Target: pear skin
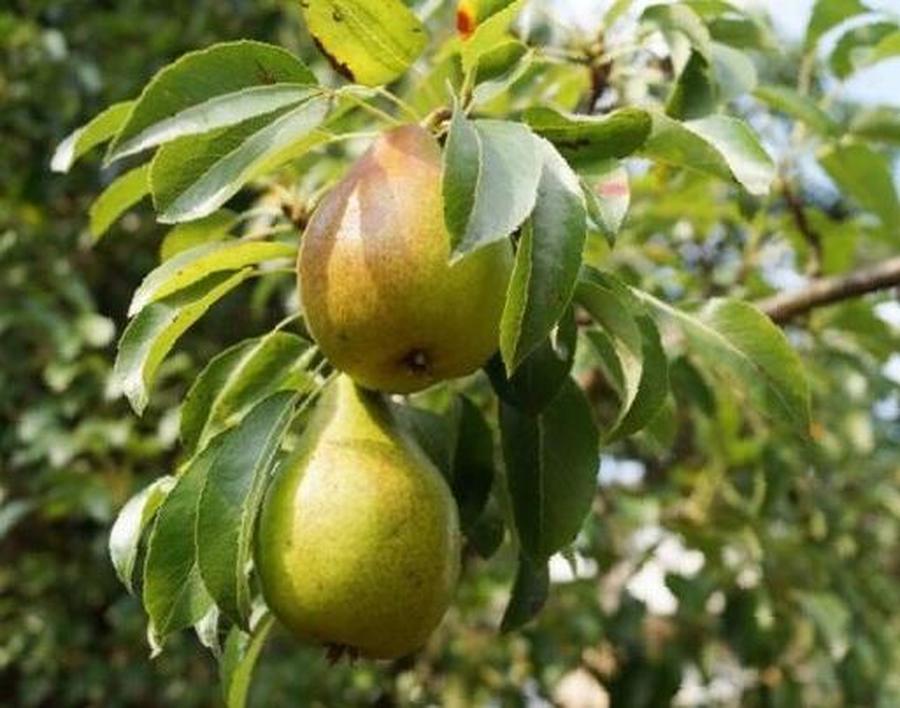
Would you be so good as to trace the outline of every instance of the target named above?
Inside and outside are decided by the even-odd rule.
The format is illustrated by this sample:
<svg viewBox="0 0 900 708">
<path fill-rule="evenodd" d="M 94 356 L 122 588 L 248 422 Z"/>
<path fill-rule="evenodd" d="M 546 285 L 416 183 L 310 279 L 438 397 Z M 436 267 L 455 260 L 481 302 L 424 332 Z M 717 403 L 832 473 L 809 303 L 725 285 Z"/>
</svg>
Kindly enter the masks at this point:
<svg viewBox="0 0 900 708">
<path fill-rule="evenodd" d="M 450 263 L 450 240 L 444 224 L 441 184 L 441 150 L 433 135 L 415 124 L 398 128 L 383 134 L 318 205 L 303 236 L 298 262 L 299 293 L 310 333 L 330 362 L 366 388 L 402 394 L 420 390 L 442 380 L 464 376 L 477 370 L 498 348 L 499 326 L 513 261 L 511 245 L 506 241 L 497 242 Z"/>
<path fill-rule="evenodd" d="M 255 561 L 264 596 L 273 614 L 297 637 L 325 645 L 334 652 L 380 659 L 399 658 L 421 647 L 440 622 L 451 601 L 460 571 L 460 532 L 456 506 L 445 480 L 417 445 L 400 429 L 380 395 L 360 389 L 347 376 L 339 376 L 323 394 L 296 451 L 282 464 L 267 493 L 256 534 Z"/>
</svg>

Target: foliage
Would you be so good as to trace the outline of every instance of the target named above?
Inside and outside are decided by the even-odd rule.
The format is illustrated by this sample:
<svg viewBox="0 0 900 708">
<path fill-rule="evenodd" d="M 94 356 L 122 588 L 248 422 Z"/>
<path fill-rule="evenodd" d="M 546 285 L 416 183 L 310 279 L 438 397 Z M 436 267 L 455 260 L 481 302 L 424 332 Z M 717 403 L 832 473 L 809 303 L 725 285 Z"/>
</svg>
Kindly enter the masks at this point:
<svg viewBox="0 0 900 708">
<path fill-rule="evenodd" d="M 613 2 L 595 34 L 582 36 L 553 22 L 553 10 L 520 15 L 524 2 L 463 3 L 459 35 L 453 7 L 418 3 L 304 0 L 302 20 L 321 50 L 318 55 L 300 38 L 295 7 L 282 25 L 275 10 L 192 10 L 211 24 L 185 37 L 176 20 L 161 23 L 193 52 L 168 65 L 140 92 L 131 84 L 102 97 L 132 103 L 110 109 L 62 144 L 52 164 L 60 169 L 110 140 L 106 161 L 115 175 L 92 207 L 88 242 L 108 233 L 84 265 L 68 264 L 84 205 L 57 193 L 63 183 L 34 170 L 1 178 L 11 185 L 2 206 L 11 225 L 4 235 L 4 415 L 11 422 L 0 441 L 10 478 L 1 512 L 19 573 L 31 582 L 30 546 L 55 537 L 53 518 L 91 519 L 95 551 L 98 526 L 132 493 L 135 477 L 155 486 L 130 502 L 116 527 L 113 561 L 149 614 L 150 646 L 208 672 L 175 631 L 190 627 L 217 659 L 229 705 L 241 705 L 251 670 L 262 651 L 253 692 L 279 704 L 301 686 L 313 702 L 522 702 L 531 696 L 565 700 L 566 687 L 579 680 L 616 704 L 892 705 L 900 699 L 895 547 L 900 531 L 896 421 L 900 410 L 889 373 L 897 333 L 885 319 L 883 295 L 812 310 L 781 329 L 753 304 L 779 289 L 786 276 L 801 282 L 886 259 L 894 250 L 900 204 L 891 171 L 897 145 L 898 112 L 841 101 L 832 84 L 896 53 L 897 17 L 865 14 L 863 3 L 818 0 L 802 47 L 781 48 L 765 20 L 726 2 L 688 1 L 642 9 Z M 500 350 L 483 375 L 444 384 L 397 406 L 434 460 L 447 474 L 464 511 L 467 568 L 456 606 L 422 654 L 388 667 L 328 667 L 275 633 L 246 570 L 255 511 L 280 446 L 291 446 L 329 368 L 302 336 L 288 268 L 299 229 L 367 137 L 399 121 L 422 120 L 444 138 L 444 214 L 456 259 L 504 237 L 516 243 L 516 263 L 502 320 Z M 53 91 L 44 64 L 61 40 L 48 40 L 40 14 L 2 17 L 23 90 Z M 40 150 L 70 115 L 48 112 L 43 94 L 22 97 L 7 119 L 25 137 L 35 124 L 47 132 L 6 148 L 46 165 Z M 24 703 L 49 698 L 51 662 L 12 643 L 7 667 Z M 128 311 L 114 369 L 91 347 L 105 347 L 114 323 L 97 313 L 91 291 L 119 324 Z M 162 256 L 148 242 L 152 232 L 148 209 L 114 222 L 149 195 L 158 222 L 175 224 L 163 239 Z M 84 36 L 116 36 L 103 13 L 86 13 Z M 491 488 L 463 478 L 461 450 L 493 481 Z M 121 61 L 160 60 L 153 45 L 130 49 Z M 141 420 L 125 416 L 108 391 L 125 393 Z M 273 36 L 232 23 L 264 15 Z M 841 24 L 852 17 L 878 24 L 863 32 Z M 99 700 L 93 693 L 62 695 L 55 702 Z M 82 565 L 45 565 L 84 578 Z M 180 444 L 175 444 L 177 402 L 183 398 Z M 84 184 L 74 193 L 94 188 L 86 171 L 74 169 Z M 28 623 L 14 624 L 13 638 L 28 636 Z"/>
</svg>

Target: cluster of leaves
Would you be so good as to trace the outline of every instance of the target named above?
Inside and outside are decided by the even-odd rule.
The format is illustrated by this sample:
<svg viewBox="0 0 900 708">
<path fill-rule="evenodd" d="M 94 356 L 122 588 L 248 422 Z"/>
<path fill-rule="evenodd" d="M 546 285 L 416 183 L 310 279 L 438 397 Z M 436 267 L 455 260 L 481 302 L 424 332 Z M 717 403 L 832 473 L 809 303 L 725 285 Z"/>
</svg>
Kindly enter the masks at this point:
<svg viewBox="0 0 900 708">
<path fill-rule="evenodd" d="M 781 330 L 748 302 L 773 291 L 766 268 L 785 246 L 810 275 L 847 270 L 867 248 L 887 253 L 899 210 L 886 151 L 872 141 L 896 144 L 897 112 L 829 104 L 827 74 L 842 78 L 890 55 L 896 23 L 886 16 L 842 34 L 827 58 L 816 54 L 821 38 L 867 8 L 854 0 L 816 3 L 802 52 L 800 85 L 789 88 L 784 79 L 796 57 L 781 55 L 766 25 L 728 3 L 699 0 L 649 7 L 637 18 L 621 0 L 607 10 L 598 36 L 581 41 L 542 23 L 529 33 L 514 23 L 523 1 L 482 3 L 460 37 L 443 11 L 424 21 L 400 2 L 301 2 L 306 27 L 348 84 L 324 86 L 301 60 L 277 46 L 247 41 L 217 44 L 163 68 L 136 100 L 113 106 L 64 142 L 53 160 L 58 170 L 108 140 L 107 160 L 131 165 L 91 207 L 91 231 L 97 240 L 138 200 L 150 194 L 159 221 L 178 224 L 164 237 L 159 264 L 134 292 L 113 378 L 140 413 L 175 342 L 220 299 L 253 278 L 265 294 L 282 287 L 306 215 L 350 159 L 361 130 L 384 129 L 400 120 L 421 119 L 444 134 L 444 217 L 458 258 L 497 239 L 514 238 L 517 259 L 502 321 L 500 353 L 480 377 L 439 387 L 398 408 L 450 481 L 460 506 L 475 573 L 460 592 L 464 604 L 517 563 L 513 592 L 499 624 L 506 630 L 522 627 L 549 599 L 551 557 L 597 561 L 615 601 L 596 603 L 596 578 L 575 582 L 530 630 L 525 660 L 512 637 L 502 642 L 465 632 L 458 614 L 447 621 L 446 649 L 431 649 L 409 673 L 420 676 L 444 659 L 472 658 L 471 641 L 492 660 L 458 667 L 453 693 L 520 692 L 530 674 L 548 696 L 565 670 L 578 669 L 624 704 L 651 705 L 672 699 L 691 669 L 709 683 L 728 660 L 753 672 L 738 688 L 778 702 L 819 699 L 838 683 L 849 702 L 890 701 L 898 648 L 890 633 L 890 547 L 897 534 L 895 498 L 888 493 L 896 454 L 889 421 L 873 422 L 869 408 L 887 390 L 882 368 L 895 336 L 866 303 L 840 306 L 796 332 L 804 364 Z M 280 327 L 219 353 L 196 379 L 181 408 L 182 463 L 127 503 L 113 531 L 111 550 L 120 577 L 142 595 L 155 648 L 176 630 L 191 626 L 219 658 L 228 700 L 242 702 L 252 667 L 273 624 L 257 599 L 247 560 L 257 505 L 282 446 L 290 446 L 328 366 L 308 342 Z M 702 571 L 661 570 L 678 614 L 664 619 L 619 580 L 661 565 L 657 551 L 673 538 L 703 553 Z M 796 124 L 793 148 L 813 152 L 840 193 L 808 204 L 804 169 L 776 141 Z M 632 489 L 611 483 L 595 493 L 599 445 L 642 462 L 645 476 Z M 861 379 L 864 390 L 849 401 L 844 386 Z M 751 125 L 774 132 L 765 150 Z M 860 453 L 869 456 L 857 475 L 846 471 Z M 520 679 L 495 671 L 506 663 L 519 666 Z M 816 417 L 811 427 L 808 382 L 812 380 Z M 406 72 L 427 48 L 423 72 Z M 640 546 L 648 528 L 657 540 Z"/>
</svg>

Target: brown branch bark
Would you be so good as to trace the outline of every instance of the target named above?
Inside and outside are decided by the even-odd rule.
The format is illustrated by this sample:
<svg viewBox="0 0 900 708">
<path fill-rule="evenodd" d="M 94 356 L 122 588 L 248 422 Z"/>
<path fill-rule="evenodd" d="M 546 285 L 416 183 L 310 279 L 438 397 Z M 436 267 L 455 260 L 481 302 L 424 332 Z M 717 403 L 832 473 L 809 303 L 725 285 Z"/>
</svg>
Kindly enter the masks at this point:
<svg viewBox="0 0 900 708">
<path fill-rule="evenodd" d="M 812 252 L 809 264 L 808 274 L 817 278 L 821 273 L 823 254 L 823 248 L 821 236 L 811 225 L 807 217 L 802 199 L 795 193 L 789 183 L 785 181 L 782 187 L 782 192 L 789 210 L 800 233 L 810 247 Z"/>
<path fill-rule="evenodd" d="M 783 324 L 818 307 L 824 306 L 869 293 L 900 285 L 900 257 L 894 257 L 872 267 L 860 269 L 845 275 L 818 279 L 803 288 L 775 295 L 757 302 L 756 305 L 776 323 Z"/>
</svg>

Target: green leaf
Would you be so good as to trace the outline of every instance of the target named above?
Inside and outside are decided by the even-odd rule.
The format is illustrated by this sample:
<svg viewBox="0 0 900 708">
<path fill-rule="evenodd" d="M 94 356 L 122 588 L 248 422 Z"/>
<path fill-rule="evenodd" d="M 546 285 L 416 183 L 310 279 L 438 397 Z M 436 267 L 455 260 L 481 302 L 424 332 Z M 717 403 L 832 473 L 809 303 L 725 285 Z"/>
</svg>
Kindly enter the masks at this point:
<svg viewBox="0 0 900 708">
<path fill-rule="evenodd" d="M 148 633 L 155 655 L 169 634 L 197 623 L 208 611 L 213 602 L 201 579 L 196 556 L 195 529 L 198 502 L 208 472 L 218 453 L 218 445 L 214 444 L 190 462 L 161 506 L 149 540 L 144 572 L 143 602 L 149 617 Z"/>
<path fill-rule="evenodd" d="M 549 594 L 550 583 L 548 562 L 546 560 L 534 561 L 522 555 L 519 559 L 515 581 L 510 599 L 501 621 L 501 632 L 505 633 L 517 630 L 534 618 L 541 610 L 547 601 Z"/>
<path fill-rule="evenodd" d="M 413 439 L 449 483 L 452 479 L 455 438 L 455 431 L 446 416 L 427 409 L 411 405 L 389 402 L 392 414 L 399 424 Z"/>
<path fill-rule="evenodd" d="M 508 404 L 532 414 L 537 414 L 551 402 L 567 379 L 572 368 L 576 349 L 577 329 L 573 309 L 570 307 L 559 323 L 545 340 L 521 362 L 512 376 L 508 378 L 502 359 L 498 354 L 486 364 L 486 369 L 496 394 Z"/>
<path fill-rule="evenodd" d="M 212 652 L 214 656 L 221 657 L 222 650 L 220 638 L 220 624 L 221 614 L 217 606 L 213 604 L 202 618 L 194 624 L 194 630 L 197 637 L 201 644 Z"/>
<path fill-rule="evenodd" d="M 521 11 L 524 5 L 524 0 L 515 0 L 498 12 L 496 12 L 479 23 L 472 35 L 463 42 L 461 49 L 461 55 L 464 73 L 473 74 L 477 69 L 484 56 L 509 39 L 509 27 Z"/>
<path fill-rule="evenodd" d="M 642 333 L 642 356 L 643 362 L 641 378 L 636 396 L 626 414 L 622 416 L 614 430 L 607 434 L 606 440 L 610 441 L 628 436 L 641 430 L 651 423 L 664 406 L 669 392 L 668 363 L 662 344 L 661 337 L 654 321 L 648 315 L 636 315 L 636 321 Z"/>
<path fill-rule="evenodd" d="M 472 106 L 476 107 L 486 104 L 509 92 L 512 86 L 531 71 L 535 57 L 535 53 L 516 40 L 512 40 L 501 44 L 482 58 L 476 80 L 477 84 L 474 89 L 472 96 Z M 514 45 L 520 45 L 523 52 L 518 58 L 514 59 L 517 50 Z M 511 62 L 504 67 L 502 60 Z"/>
<path fill-rule="evenodd" d="M 131 318 L 149 304 L 160 300 L 203 279 L 212 273 L 237 270 L 270 260 L 296 257 L 297 248 L 295 244 L 244 240 L 237 240 L 197 246 L 181 253 L 159 266 L 148 275 L 134 293 L 127 315 Z"/>
<path fill-rule="evenodd" d="M 666 356 L 655 324 L 625 285 L 608 275 L 589 268 L 584 268 L 575 297 L 602 329 L 588 332 L 588 337 L 601 359 L 607 379 L 620 397 L 619 411 L 604 440 L 611 441 L 631 435 L 646 426 L 660 410 L 669 392 Z"/>
<path fill-rule="evenodd" d="M 753 91 L 758 82 L 758 76 L 755 65 L 745 52 L 734 49 L 728 45 L 717 42 L 712 42 L 712 67 L 715 80 L 717 98 L 719 102 L 727 102 Z"/>
<path fill-rule="evenodd" d="M 674 321 L 684 334 L 693 353 L 709 367 L 724 374 L 735 383 L 740 384 L 760 411 L 774 418 L 788 423 L 804 436 L 807 432 L 810 420 L 810 395 L 802 363 L 797 354 L 791 347 L 783 331 L 752 305 L 741 301 L 725 299 L 713 299 L 695 316 L 672 307 L 643 292 L 632 291 L 644 302 L 659 314 Z"/>
<path fill-rule="evenodd" d="M 445 224 L 450 234 L 458 241 L 464 238 L 473 212 L 481 180 L 483 153 L 482 143 L 474 123 L 468 120 L 462 110 L 457 106 L 453 113 L 450 124 L 443 157 L 442 189 L 443 193 Z"/>
<path fill-rule="evenodd" d="M 163 146 L 153 160 L 150 177 L 152 191 L 160 222 L 171 223 L 195 219 L 206 216 L 216 210 L 253 178 L 280 165 L 305 151 L 309 145 L 310 133 L 320 125 L 329 111 L 330 100 L 320 94 L 274 118 L 269 116 L 244 122 L 233 128 L 206 134 L 200 138 L 185 137 Z"/>
<path fill-rule="evenodd" d="M 255 406 L 238 425 L 222 435 L 220 450 L 208 473 L 199 502 L 196 530 L 198 562 L 204 584 L 222 613 L 237 625 L 246 628 L 250 613 L 251 594 L 248 575 L 255 521 L 269 475 L 284 435 L 293 416 L 297 393 L 283 390 Z"/>
<path fill-rule="evenodd" d="M 887 106 L 881 106 L 861 111 L 855 115 L 850 125 L 850 131 L 855 135 L 870 140 L 877 141 L 893 145 L 900 145 L 900 109 Z"/>
<path fill-rule="evenodd" d="M 180 437 L 187 452 L 193 454 L 217 434 L 238 423 L 254 405 L 280 390 L 307 392 L 313 382 L 309 369 L 317 350 L 305 340 L 295 335 L 279 331 L 274 331 L 263 337 L 246 340 L 229 348 L 212 359 L 195 380 L 185 397 L 181 409 Z"/>
<path fill-rule="evenodd" d="M 600 163 L 583 173 L 581 181 L 588 214 L 591 220 L 602 232 L 610 247 L 614 246 L 617 235 L 627 214 L 630 202 L 630 188 L 628 171 L 617 161 L 611 160 L 604 163 Z"/>
<path fill-rule="evenodd" d="M 864 209 L 875 213 L 887 229 L 894 230 L 900 227 L 900 204 L 889 161 L 886 156 L 863 144 L 854 143 L 827 148 L 819 157 L 819 162 L 841 191 L 854 200 Z"/>
<path fill-rule="evenodd" d="M 141 200 L 149 191 L 149 165 L 143 165 L 133 169 L 114 180 L 94 202 L 89 209 L 90 225 L 90 231 L 95 244 L 121 215 Z"/>
<path fill-rule="evenodd" d="M 151 126 L 134 138 L 122 144 L 109 159 L 113 160 L 170 142 L 181 137 L 206 133 L 213 130 L 234 125 L 251 118 L 272 113 L 286 107 L 293 106 L 321 93 L 321 89 L 301 84 L 276 84 L 269 86 L 258 86 L 216 97 L 198 105 L 186 109 L 169 118 Z"/>
<path fill-rule="evenodd" d="M 548 141 L 540 140 L 536 147 L 542 155 L 543 165 L 536 204 L 522 231 L 500 326 L 500 350 L 508 372 L 512 374 L 528 354 L 535 350 L 549 334 L 568 306 L 575 288 L 586 234 L 586 211 L 578 177 Z"/>
<path fill-rule="evenodd" d="M 614 0 L 609 6 L 604 15 L 603 24 L 605 27 L 609 27 L 615 23 L 620 18 L 626 14 L 633 4 L 633 0 Z"/>
<path fill-rule="evenodd" d="M 655 4 L 645 9 L 641 17 L 641 22 L 658 28 L 662 33 L 670 49 L 672 60 L 677 72 L 680 73 L 688 61 L 692 50 L 697 51 L 704 60 L 711 62 L 711 39 L 707 28 L 702 19 L 695 11 L 685 4 Z"/>
<path fill-rule="evenodd" d="M 478 407 L 465 396 L 460 395 L 456 398 L 458 429 L 450 479 L 450 485 L 459 509 L 460 525 L 462 532 L 467 535 L 481 516 L 489 497 L 494 477 L 494 449 L 492 432 Z"/>
<path fill-rule="evenodd" d="M 756 88 L 753 95 L 771 108 L 803 122 L 818 133 L 824 135 L 835 135 L 840 128 L 834 119 L 823 110 L 811 99 L 786 86 L 776 85 L 763 85 Z"/>
<path fill-rule="evenodd" d="M 458 52 L 453 52 L 446 55 L 440 54 L 436 57 L 431 65 L 424 68 L 422 76 L 408 87 L 403 93 L 402 97 L 409 103 L 418 114 L 425 115 L 437 108 L 444 107 L 449 100 L 448 89 L 454 94 L 458 94 L 463 82 L 461 62 Z"/>
<path fill-rule="evenodd" d="M 887 58 L 900 51 L 900 30 L 895 22 L 873 22 L 853 28 L 842 34 L 831 53 L 829 60 L 829 65 L 833 73 L 840 79 L 845 79 L 856 71 Z"/>
<path fill-rule="evenodd" d="M 165 142 L 181 135 L 188 135 L 235 123 L 262 112 L 269 112 L 281 105 L 301 100 L 298 96 L 317 83 L 314 75 L 298 58 L 282 48 L 254 41 L 239 41 L 217 44 L 203 50 L 188 53 L 158 72 L 148 84 L 133 106 L 128 119 L 110 146 L 109 161 Z M 294 84 L 288 88 L 277 84 Z"/>
<path fill-rule="evenodd" d="M 567 114 L 545 107 L 533 107 L 525 111 L 523 119 L 536 133 L 552 142 L 575 168 L 585 167 L 589 169 L 611 158 L 621 158 L 632 154 L 642 146 L 650 133 L 652 123 L 650 115 L 642 109 L 632 108 L 619 109 L 605 116 L 595 117 Z"/>
<path fill-rule="evenodd" d="M 653 130 L 641 152 L 644 156 L 657 161 L 682 167 L 725 179 L 736 179 L 750 194 L 761 195 L 767 193 L 775 174 L 775 167 L 771 158 L 761 146 L 756 136 L 744 122 L 727 116 L 715 115 L 702 119 L 681 123 L 658 113 L 653 115 Z"/>
<path fill-rule="evenodd" d="M 146 406 L 149 390 L 152 385 L 158 367 L 179 337 L 217 301 L 253 274 L 249 268 L 232 274 L 215 274 L 184 290 L 145 308 L 129 323 L 120 340 L 113 375 L 114 380 L 124 393 L 135 411 L 140 415 Z"/>
<path fill-rule="evenodd" d="M 633 308 L 629 306 L 629 298 L 610 277 L 586 267 L 579 283 L 576 297 L 580 305 L 585 308 L 592 318 L 600 327 L 600 331 L 588 331 L 588 337 L 601 357 L 606 378 L 619 395 L 620 403 L 618 415 L 607 434 L 607 438 L 614 438 L 620 426 L 638 397 L 644 375 L 644 337 Z"/>
<path fill-rule="evenodd" d="M 450 233 L 454 256 L 459 257 L 490 243 L 506 238 L 518 228 L 534 208 L 542 167 L 542 152 L 533 134 L 523 125 L 511 122 L 490 120 L 469 121 L 457 110 L 452 121 L 444 155 L 443 189 L 445 222 Z"/>
<path fill-rule="evenodd" d="M 859 0 L 816 0 L 807 29 L 804 45 L 807 51 L 813 49 L 821 37 L 832 28 L 857 15 L 868 12 L 868 8 Z"/>
<path fill-rule="evenodd" d="M 716 105 L 716 90 L 709 63 L 698 51 L 692 50 L 684 67 L 678 76 L 666 104 L 666 114 L 677 119 L 684 119 L 697 118 L 707 115 L 713 111 Z"/>
<path fill-rule="evenodd" d="M 74 162 L 95 147 L 109 140 L 118 132 L 130 113 L 135 102 L 126 101 L 111 105 L 86 124 L 76 130 L 68 136 L 58 145 L 51 159 L 51 169 L 55 172 L 67 173 Z"/>
<path fill-rule="evenodd" d="M 782 49 L 778 39 L 773 33 L 772 28 L 755 17 L 738 16 L 732 13 L 725 16 L 717 17 L 707 20 L 707 26 L 713 40 L 743 50 L 756 50 L 777 55 L 781 53 Z"/>
<path fill-rule="evenodd" d="M 860 68 L 874 65 L 875 64 L 900 55 L 900 29 L 896 29 L 893 33 L 884 37 L 871 51 L 866 53 L 861 62 Z"/>
<path fill-rule="evenodd" d="M 35 501 L 28 501 L 21 499 L 14 499 L 0 504 L 0 542 L 4 539 L 9 532 L 25 519 L 30 513 L 34 511 L 37 505 Z"/>
<path fill-rule="evenodd" d="M 238 221 L 237 214 L 231 210 L 221 209 L 204 218 L 178 225 L 169 230 L 160 245 L 160 261 L 163 262 L 182 252 L 199 245 L 223 240 L 227 238 L 230 231 Z"/>
<path fill-rule="evenodd" d="M 301 0 L 301 7 L 309 32 L 337 71 L 355 83 L 367 85 L 377 85 L 389 83 L 405 72 L 424 50 L 428 39 L 424 25 L 401 0 Z"/>
<path fill-rule="evenodd" d="M 129 592 L 134 593 L 133 582 L 134 568 L 143 532 L 175 483 L 174 477 L 166 476 L 158 479 L 130 498 L 122 508 L 111 530 L 109 540 L 109 552 L 112 563 L 117 575 Z"/>
<path fill-rule="evenodd" d="M 267 614 L 258 621 L 250 636 L 236 627 L 231 630 L 226 640 L 225 648 L 220 664 L 220 676 L 226 708 L 245 708 L 253 671 L 270 632 L 275 623 L 274 616 Z"/>
<path fill-rule="evenodd" d="M 468 21 L 473 27 L 499 12 L 511 4 L 515 0 L 477 0 L 477 3 L 470 0 L 459 3 L 457 10 L 457 28 L 461 34 L 467 33 L 459 27 L 460 23 L 459 17 L 460 13 L 465 14 Z"/>
<path fill-rule="evenodd" d="M 501 42 L 486 52 L 480 57 L 475 78 L 476 84 L 496 79 L 502 76 L 518 65 L 528 50 L 527 46 L 517 39 L 511 38 Z"/>
<path fill-rule="evenodd" d="M 507 481 L 519 541 L 524 553 L 534 560 L 544 560 L 573 541 L 591 507 L 595 490 L 599 458 L 598 439 L 589 404 L 575 382 L 568 378 L 552 402 L 539 415 L 531 415 L 501 402 L 500 421 Z"/>
<path fill-rule="evenodd" d="M 501 515 L 494 507 L 489 506 L 467 534 L 466 540 L 469 546 L 482 558 L 486 560 L 494 556 L 503 543 L 505 536 L 505 525 Z"/>
</svg>

